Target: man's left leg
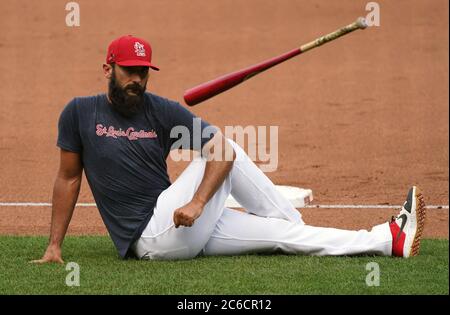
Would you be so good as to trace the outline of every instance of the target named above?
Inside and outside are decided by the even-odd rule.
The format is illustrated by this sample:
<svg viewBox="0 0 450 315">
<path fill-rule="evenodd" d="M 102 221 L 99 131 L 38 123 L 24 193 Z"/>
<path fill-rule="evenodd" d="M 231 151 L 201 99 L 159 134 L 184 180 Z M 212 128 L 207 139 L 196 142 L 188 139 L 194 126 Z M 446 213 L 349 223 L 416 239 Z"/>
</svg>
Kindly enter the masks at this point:
<svg viewBox="0 0 450 315">
<path fill-rule="evenodd" d="M 408 192 L 405 202 L 398 216 L 389 223 L 380 224 L 372 228 L 370 232 L 365 230 L 353 231 L 316 227 L 300 224 L 277 218 L 261 217 L 236 211 L 226 208 L 222 214 L 210 239 L 203 250 L 206 255 L 235 255 L 242 254 L 281 251 L 285 253 L 324 256 L 368 254 L 377 255 L 407 257 L 418 255 L 426 216 L 425 205 L 421 191 L 416 187 L 412 187 Z"/>
<path fill-rule="evenodd" d="M 390 256 L 392 249 L 392 238 L 388 223 L 374 227 L 370 232 L 365 230 L 355 231 L 342 230 L 331 228 L 314 227 L 277 218 L 262 217 L 225 208 L 210 239 L 203 250 L 205 255 L 234 255 L 258 253 L 274 253 L 279 251 L 289 254 L 296 254 L 326 256 L 366 254 Z"/>
</svg>

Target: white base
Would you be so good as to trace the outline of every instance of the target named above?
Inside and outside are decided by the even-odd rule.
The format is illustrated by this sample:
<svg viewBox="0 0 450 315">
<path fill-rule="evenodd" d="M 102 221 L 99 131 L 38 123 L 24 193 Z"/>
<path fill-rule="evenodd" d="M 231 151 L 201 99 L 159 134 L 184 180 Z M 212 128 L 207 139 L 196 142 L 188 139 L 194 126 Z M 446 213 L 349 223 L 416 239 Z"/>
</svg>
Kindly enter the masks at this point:
<svg viewBox="0 0 450 315">
<path fill-rule="evenodd" d="M 279 192 L 292 203 L 295 208 L 301 208 L 307 205 L 313 201 L 313 195 L 311 189 L 307 189 L 290 186 L 277 185 L 276 187 Z M 242 206 L 230 195 L 225 202 L 225 206 L 229 208 L 242 208 Z"/>
</svg>

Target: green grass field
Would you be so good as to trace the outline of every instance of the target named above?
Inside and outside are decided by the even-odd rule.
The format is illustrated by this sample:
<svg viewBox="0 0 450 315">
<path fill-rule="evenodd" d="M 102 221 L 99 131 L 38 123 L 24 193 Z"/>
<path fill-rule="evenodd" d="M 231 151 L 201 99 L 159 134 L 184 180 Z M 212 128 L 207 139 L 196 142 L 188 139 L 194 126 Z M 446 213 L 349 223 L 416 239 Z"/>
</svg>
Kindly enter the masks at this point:
<svg viewBox="0 0 450 315">
<path fill-rule="evenodd" d="M 168 262 L 154 261 L 119 260 L 110 238 L 100 236 L 66 237 L 63 252 L 66 264 L 72 261 L 80 265 L 80 286 L 69 287 L 65 284 L 66 278 L 70 271 L 66 271 L 65 265 L 30 265 L 29 260 L 40 258 L 46 246 L 46 237 L 0 237 L 0 294 L 207 294 L 284 294 L 289 295 L 312 294 L 449 294 L 449 240 L 424 240 L 420 256 L 409 259 L 382 257 L 315 257 L 280 255 L 259 255 L 227 257 L 202 257 L 189 261 L 172 261 Z M 365 280 L 370 271 L 366 271 L 366 265 L 371 262 L 379 263 L 380 270 L 380 285 L 368 287 Z"/>
</svg>

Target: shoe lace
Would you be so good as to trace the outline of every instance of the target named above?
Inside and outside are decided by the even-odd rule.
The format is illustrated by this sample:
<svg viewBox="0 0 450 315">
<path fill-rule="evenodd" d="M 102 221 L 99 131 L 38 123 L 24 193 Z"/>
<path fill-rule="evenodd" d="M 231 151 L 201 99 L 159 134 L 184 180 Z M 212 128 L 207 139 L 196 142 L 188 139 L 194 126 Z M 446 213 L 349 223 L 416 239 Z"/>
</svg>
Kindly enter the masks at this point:
<svg viewBox="0 0 450 315">
<path fill-rule="evenodd" d="M 396 216 L 391 216 L 391 220 L 390 223 L 394 222 L 400 215 Z M 395 210 L 399 212 L 403 211 L 402 210 L 402 208 L 396 208 Z"/>
</svg>

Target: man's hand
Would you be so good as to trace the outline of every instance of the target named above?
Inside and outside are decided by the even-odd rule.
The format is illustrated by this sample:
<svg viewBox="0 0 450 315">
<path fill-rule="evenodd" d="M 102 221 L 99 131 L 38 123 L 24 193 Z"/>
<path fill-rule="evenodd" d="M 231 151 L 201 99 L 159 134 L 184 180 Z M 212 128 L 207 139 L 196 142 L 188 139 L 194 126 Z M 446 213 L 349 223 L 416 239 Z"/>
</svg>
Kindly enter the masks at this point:
<svg viewBox="0 0 450 315">
<path fill-rule="evenodd" d="M 184 206 L 174 211 L 173 218 L 176 229 L 180 226 L 184 226 L 191 227 L 196 219 L 200 216 L 203 210 L 204 203 L 194 198 L 193 200 Z"/>
<path fill-rule="evenodd" d="M 41 264 L 54 262 L 62 264 L 64 263 L 61 256 L 61 248 L 58 246 L 49 245 L 44 255 L 41 259 L 37 260 L 34 260 L 29 263 L 32 263 Z"/>
</svg>

